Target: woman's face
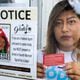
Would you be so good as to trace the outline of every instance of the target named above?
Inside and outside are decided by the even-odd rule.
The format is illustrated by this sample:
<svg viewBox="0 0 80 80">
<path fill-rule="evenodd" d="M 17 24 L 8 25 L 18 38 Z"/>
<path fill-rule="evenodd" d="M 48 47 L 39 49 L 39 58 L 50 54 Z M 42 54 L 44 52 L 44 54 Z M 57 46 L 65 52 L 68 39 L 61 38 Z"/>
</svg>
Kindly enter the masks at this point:
<svg viewBox="0 0 80 80">
<path fill-rule="evenodd" d="M 5 42 L 4 38 L 0 37 L 0 50 L 4 49 L 5 43 Z"/>
<path fill-rule="evenodd" d="M 56 22 L 56 25 L 54 29 L 55 36 L 60 48 L 62 48 L 69 49 L 74 47 L 74 44 L 76 44 L 80 37 L 80 20 L 73 11 L 69 10 L 70 11 L 66 11 L 62 12 L 62 13 L 58 18 Z"/>
</svg>

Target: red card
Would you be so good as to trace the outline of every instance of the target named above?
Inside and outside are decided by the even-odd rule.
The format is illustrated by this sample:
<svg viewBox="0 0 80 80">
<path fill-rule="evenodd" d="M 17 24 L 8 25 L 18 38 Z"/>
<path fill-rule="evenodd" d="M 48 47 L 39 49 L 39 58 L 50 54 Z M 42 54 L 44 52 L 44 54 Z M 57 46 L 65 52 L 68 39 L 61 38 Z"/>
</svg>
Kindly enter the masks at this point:
<svg viewBox="0 0 80 80">
<path fill-rule="evenodd" d="M 56 54 L 44 54 L 43 59 L 43 64 L 46 66 L 55 66 L 64 64 L 64 54 L 60 53 Z"/>
</svg>

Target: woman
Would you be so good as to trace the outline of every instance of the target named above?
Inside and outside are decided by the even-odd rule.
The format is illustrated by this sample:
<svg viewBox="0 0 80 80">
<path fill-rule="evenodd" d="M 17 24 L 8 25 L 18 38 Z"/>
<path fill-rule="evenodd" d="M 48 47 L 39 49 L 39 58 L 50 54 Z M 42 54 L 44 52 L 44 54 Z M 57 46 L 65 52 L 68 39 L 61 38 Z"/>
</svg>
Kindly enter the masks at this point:
<svg viewBox="0 0 80 80">
<path fill-rule="evenodd" d="M 47 36 L 47 43 L 45 48 L 43 52 L 40 53 L 42 54 L 38 54 L 38 71 L 37 69 L 38 73 L 37 76 L 41 78 L 45 76 L 43 64 L 43 55 L 44 53 L 48 54 L 59 53 L 63 52 L 65 57 L 65 65 L 64 69 L 65 69 L 67 74 L 71 79 L 72 80 L 79 80 L 80 78 L 80 63 L 78 62 L 79 60 L 79 56 L 77 56 L 79 52 L 80 46 L 80 15 L 78 15 L 75 11 L 70 5 L 67 0 L 62 0 L 64 1 L 61 1 L 57 4 L 56 5 L 52 10 L 52 11 L 49 17 L 48 27 Z M 68 56 L 69 60 L 67 58 Z"/>
<path fill-rule="evenodd" d="M 0 53 L 2 56 L 6 56 L 7 53 L 8 55 L 9 49 L 9 43 L 7 38 L 3 30 L 0 28 Z"/>
</svg>

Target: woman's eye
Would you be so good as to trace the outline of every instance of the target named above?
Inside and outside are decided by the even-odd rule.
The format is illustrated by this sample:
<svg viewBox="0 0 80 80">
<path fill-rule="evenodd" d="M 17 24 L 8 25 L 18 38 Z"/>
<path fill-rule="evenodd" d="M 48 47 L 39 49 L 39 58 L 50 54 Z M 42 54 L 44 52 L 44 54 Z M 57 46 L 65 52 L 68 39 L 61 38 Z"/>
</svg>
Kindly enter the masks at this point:
<svg viewBox="0 0 80 80">
<path fill-rule="evenodd" d="M 72 25 L 72 24 L 76 23 L 76 20 L 71 20 L 67 22 L 69 23 L 68 24 Z"/>
<path fill-rule="evenodd" d="M 62 24 L 62 22 L 58 21 L 60 22 L 56 22 L 56 26 L 61 26 Z"/>
</svg>

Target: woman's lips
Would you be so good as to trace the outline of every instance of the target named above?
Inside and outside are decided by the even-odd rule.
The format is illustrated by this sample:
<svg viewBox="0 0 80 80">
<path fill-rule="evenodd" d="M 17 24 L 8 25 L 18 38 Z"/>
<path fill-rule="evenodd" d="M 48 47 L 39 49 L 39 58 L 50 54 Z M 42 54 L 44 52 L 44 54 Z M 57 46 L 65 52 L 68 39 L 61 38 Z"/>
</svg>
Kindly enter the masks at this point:
<svg viewBox="0 0 80 80">
<path fill-rule="evenodd" d="M 61 39 L 67 40 L 71 39 L 71 36 L 62 36 Z"/>
</svg>

